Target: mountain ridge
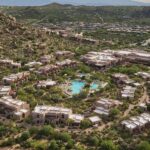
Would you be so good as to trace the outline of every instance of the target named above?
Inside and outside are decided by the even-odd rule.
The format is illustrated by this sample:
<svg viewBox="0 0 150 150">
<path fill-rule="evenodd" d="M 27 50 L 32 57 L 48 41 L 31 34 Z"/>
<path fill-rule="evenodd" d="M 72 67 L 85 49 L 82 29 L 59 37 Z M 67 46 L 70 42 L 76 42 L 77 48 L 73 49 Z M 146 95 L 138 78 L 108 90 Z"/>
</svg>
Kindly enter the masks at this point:
<svg viewBox="0 0 150 150">
<path fill-rule="evenodd" d="M 54 0 L 56 1 L 50 0 L 35 0 L 37 1 L 31 0 L 22 1 L 18 0 L 13 0 L 15 1 L 10 0 L 4 1 L 6 0 L 1 0 L 0 3 L 1 6 L 30 6 L 40 6 L 54 3 L 55 1 L 55 3 L 66 4 L 79 5 L 96 6 L 150 6 L 150 2 L 148 3 L 141 2 L 137 2 L 133 0 L 114 0 L 116 1 L 112 0 L 105 0 L 105 2 L 102 0 L 98 0 L 94 1 L 88 0 L 84 1 L 86 0 Z"/>
</svg>

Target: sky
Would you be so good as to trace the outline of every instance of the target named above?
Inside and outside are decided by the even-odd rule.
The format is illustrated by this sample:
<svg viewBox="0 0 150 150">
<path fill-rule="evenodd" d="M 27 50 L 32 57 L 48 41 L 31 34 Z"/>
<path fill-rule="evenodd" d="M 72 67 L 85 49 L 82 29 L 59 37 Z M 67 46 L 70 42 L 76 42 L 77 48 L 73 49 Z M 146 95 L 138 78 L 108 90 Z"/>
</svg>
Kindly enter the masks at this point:
<svg viewBox="0 0 150 150">
<path fill-rule="evenodd" d="M 0 5 L 17 6 L 34 6 L 49 4 L 55 2 L 65 4 L 84 5 L 100 5 L 98 6 L 105 5 L 149 5 L 150 7 L 150 0 L 0 0 Z"/>
<path fill-rule="evenodd" d="M 150 0 L 133 0 L 135 1 L 147 3 L 150 3 Z"/>
</svg>

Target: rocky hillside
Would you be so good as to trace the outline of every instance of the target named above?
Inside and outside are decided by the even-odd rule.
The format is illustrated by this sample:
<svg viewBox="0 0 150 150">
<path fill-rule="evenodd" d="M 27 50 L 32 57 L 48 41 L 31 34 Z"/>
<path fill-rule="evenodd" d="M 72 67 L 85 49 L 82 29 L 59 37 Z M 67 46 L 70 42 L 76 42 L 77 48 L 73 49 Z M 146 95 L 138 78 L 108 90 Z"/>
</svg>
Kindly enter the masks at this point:
<svg viewBox="0 0 150 150">
<path fill-rule="evenodd" d="M 16 20 L 14 17 L 3 15 L 5 14 L 0 14 L 0 32 L 1 30 L 0 39 L 0 47 L 2 51 L 3 55 L 8 55 L 9 57 L 11 56 L 18 55 L 18 59 L 22 55 L 23 58 L 25 55 L 26 54 L 34 53 L 36 52 L 35 49 L 37 50 L 41 43 L 44 37 L 44 35 L 36 30 L 32 28 L 24 26 L 21 24 L 16 22 Z"/>
<path fill-rule="evenodd" d="M 81 45 L 65 39 L 63 39 L 54 35 L 50 35 L 46 34 L 46 32 L 39 29 L 35 29 L 34 27 L 28 25 L 24 25 L 20 23 L 18 23 L 14 17 L 8 16 L 1 13 L 0 14 L 0 55 L 1 57 L 5 57 L 12 58 L 18 61 L 20 60 L 25 62 L 31 60 L 35 59 L 36 61 L 41 54 L 45 54 L 50 53 L 56 50 L 63 50 L 65 49 L 73 51 L 77 48 L 79 48 L 83 46 Z"/>
</svg>

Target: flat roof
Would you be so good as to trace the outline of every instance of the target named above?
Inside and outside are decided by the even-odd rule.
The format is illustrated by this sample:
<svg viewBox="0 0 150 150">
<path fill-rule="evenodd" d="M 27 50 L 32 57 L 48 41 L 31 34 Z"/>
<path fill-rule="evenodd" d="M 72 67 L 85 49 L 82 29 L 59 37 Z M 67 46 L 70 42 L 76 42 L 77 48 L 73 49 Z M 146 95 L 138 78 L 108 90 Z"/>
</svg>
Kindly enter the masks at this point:
<svg viewBox="0 0 150 150">
<path fill-rule="evenodd" d="M 10 104 L 10 106 L 14 106 L 15 107 L 20 106 L 24 104 L 25 104 L 27 103 L 17 99 L 14 99 L 10 96 L 5 96 L 1 98 L 0 97 L 0 102 L 1 102 L 9 106 Z"/>
<path fill-rule="evenodd" d="M 89 120 L 94 123 L 95 122 L 99 122 L 103 120 L 97 116 L 91 116 L 93 117 L 89 117 Z"/>
<path fill-rule="evenodd" d="M 78 123 L 80 123 L 83 119 L 84 121 L 84 116 L 80 114 L 72 114 L 68 117 L 71 119 Z"/>
<path fill-rule="evenodd" d="M 60 107 L 56 107 L 44 105 L 40 105 L 42 106 L 36 106 L 33 111 L 33 112 L 38 113 L 46 113 L 44 114 L 49 113 L 61 113 L 68 114 L 72 112 L 72 110 L 67 108 Z"/>
<path fill-rule="evenodd" d="M 145 125 L 150 122 L 150 114 L 146 113 L 144 113 L 138 116 L 132 117 L 131 117 L 127 120 L 121 122 L 121 124 L 126 126 L 128 128 L 133 129 L 137 127 L 141 127 Z"/>
<path fill-rule="evenodd" d="M 7 92 L 11 90 L 11 86 L 0 86 L 0 92 Z"/>
</svg>

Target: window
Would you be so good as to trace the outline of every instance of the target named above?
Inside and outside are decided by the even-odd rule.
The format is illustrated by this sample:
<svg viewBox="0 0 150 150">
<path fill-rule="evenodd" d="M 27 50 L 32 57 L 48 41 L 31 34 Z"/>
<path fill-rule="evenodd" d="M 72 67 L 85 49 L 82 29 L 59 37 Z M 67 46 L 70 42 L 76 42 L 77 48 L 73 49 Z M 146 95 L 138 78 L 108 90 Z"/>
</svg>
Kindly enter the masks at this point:
<svg viewBox="0 0 150 150">
<path fill-rule="evenodd" d="M 23 118 L 25 118 L 25 114 L 23 112 L 22 117 Z"/>
</svg>

